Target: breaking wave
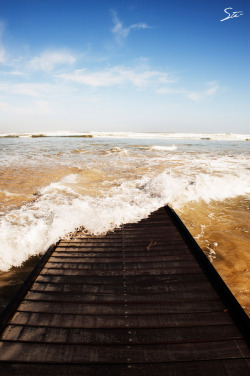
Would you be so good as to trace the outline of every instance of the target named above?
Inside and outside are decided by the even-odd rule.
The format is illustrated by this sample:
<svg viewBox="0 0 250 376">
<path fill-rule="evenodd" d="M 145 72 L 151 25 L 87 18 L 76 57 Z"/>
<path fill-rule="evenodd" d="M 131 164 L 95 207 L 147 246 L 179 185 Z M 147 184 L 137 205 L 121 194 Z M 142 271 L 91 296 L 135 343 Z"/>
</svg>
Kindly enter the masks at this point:
<svg viewBox="0 0 250 376">
<path fill-rule="evenodd" d="M 222 201 L 228 198 L 246 194 L 250 192 L 250 184 L 248 175 L 230 173 L 217 176 L 201 173 L 191 178 L 187 176 L 173 174 L 165 171 L 152 178 L 145 176 L 139 179 L 123 181 L 118 185 L 112 186 L 106 195 L 101 194 L 96 197 L 80 194 L 77 189 L 78 183 L 78 174 L 70 174 L 56 183 L 52 183 L 40 190 L 36 200 L 17 209 L 9 211 L 0 221 L 1 244 L 0 255 L 0 269 L 5 271 L 14 266 L 19 266 L 31 256 L 43 253 L 50 245 L 82 225 L 89 233 L 95 234 L 105 233 L 125 223 L 138 221 L 146 217 L 153 211 L 164 205 L 168 204 L 176 209 L 189 202 L 203 200 L 207 202 L 214 200 Z"/>
</svg>

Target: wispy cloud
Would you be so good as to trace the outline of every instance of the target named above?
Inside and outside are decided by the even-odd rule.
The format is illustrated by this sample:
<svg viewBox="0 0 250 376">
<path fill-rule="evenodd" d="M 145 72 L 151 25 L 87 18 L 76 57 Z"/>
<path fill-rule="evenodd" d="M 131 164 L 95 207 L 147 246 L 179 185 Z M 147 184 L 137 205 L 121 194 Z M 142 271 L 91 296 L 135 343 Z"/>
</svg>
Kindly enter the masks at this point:
<svg viewBox="0 0 250 376">
<path fill-rule="evenodd" d="M 219 89 L 219 85 L 216 81 L 212 81 L 207 83 L 208 88 L 204 90 L 199 91 L 195 91 L 189 90 L 182 88 L 177 88 L 163 87 L 156 90 L 157 93 L 162 94 L 177 94 L 182 95 L 195 102 L 201 102 L 205 100 L 206 98 L 211 97 L 216 94 L 217 90 Z"/>
<path fill-rule="evenodd" d="M 5 76 L 9 76 L 18 77 L 24 76 L 27 74 L 23 71 L 16 70 L 12 71 L 7 71 L 0 73 Z"/>
<path fill-rule="evenodd" d="M 1 20 L 0 22 L 0 63 L 5 63 L 6 59 L 6 53 L 2 40 L 3 35 L 5 27 L 4 23 Z"/>
<path fill-rule="evenodd" d="M 15 105 L 5 102 L 0 102 L 0 108 L 1 112 L 6 112 L 11 114 L 12 115 L 39 115 L 39 116 L 43 115 L 47 115 L 51 113 L 51 109 L 48 102 L 43 100 L 38 100 L 33 103 L 32 103 L 27 106 L 19 106 Z"/>
<path fill-rule="evenodd" d="M 52 94 L 57 91 L 57 86 L 49 83 L 32 83 L 34 82 L 26 83 L 28 82 L 21 83 L 23 82 L 16 83 L 0 82 L 0 90 L 3 94 L 8 96 L 11 95 L 15 95 L 28 96 L 36 98 L 40 98 L 45 97 Z"/>
<path fill-rule="evenodd" d="M 148 69 L 143 71 L 137 68 L 136 69 L 120 66 L 116 66 L 111 68 L 97 71 L 93 72 L 89 72 L 85 69 L 76 70 L 71 73 L 67 73 L 59 75 L 59 77 L 65 80 L 74 82 L 92 87 L 106 87 L 118 85 L 122 85 L 131 84 L 139 88 L 147 87 L 151 84 L 155 85 L 160 83 L 163 84 L 170 82 L 170 80 L 167 73 L 155 70 Z"/>
<path fill-rule="evenodd" d="M 128 37 L 129 33 L 133 30 L 144 29 L 148 29 L 153 28 L 145 23 L 141 22 L 133 24 L 127 27 L 124 27 L 117 14 L 116 11 L 112 10 L 111 12 L 114 25 L 111 31 L 114 35 L 117 41 L 120 42 L 126 38 Z"/>
<path fill-rule="evenodd" d="M 62 51 L 47 51 L 38 56 L 37 56 L 31 59 L 28 65 L 31 69 L 36 70 L 50 71 L 59 66 L 67 65 L 71 65 L 75 63 L 76 59 L 76 57 L 75 57 L 69 53 Z"/>
<path fill-rule="evenodd" d="M 219 86 L 217 82 L 213 82 L 206 84 L 209 86 L 208 89 L 201 91 L 191 91 L 186 93 L 187 98 L 195 102 L 200 102 L 204 100 L 208 97 L 215 95 L 215 94 L 219 88 Z"/>
</svg>

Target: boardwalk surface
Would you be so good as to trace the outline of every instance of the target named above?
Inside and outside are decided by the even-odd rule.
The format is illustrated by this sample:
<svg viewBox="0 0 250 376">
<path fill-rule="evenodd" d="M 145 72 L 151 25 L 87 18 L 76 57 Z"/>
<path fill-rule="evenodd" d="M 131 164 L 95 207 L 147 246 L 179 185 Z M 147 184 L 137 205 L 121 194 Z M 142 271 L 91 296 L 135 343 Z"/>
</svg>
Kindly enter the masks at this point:
<svg viewBox="0 0 250 376">
<path fill-rule="evenodd" d="M 225 305 L 212 286 L 181 235 L 174 222 L 165 209 L 161 209 L 138 224 L 131 224 L 106 235 L 98 237 L 83 237 L 79 232 L 72 240 L 61 240 L 52 253 L 14 313 L 10 318 L 0 340 L 0 375 L 44 375 L 125 376 L 218 375 L 250 375 L 250 351 L 245 342 L 244 335 L 234 323 Z"/>
</svg>

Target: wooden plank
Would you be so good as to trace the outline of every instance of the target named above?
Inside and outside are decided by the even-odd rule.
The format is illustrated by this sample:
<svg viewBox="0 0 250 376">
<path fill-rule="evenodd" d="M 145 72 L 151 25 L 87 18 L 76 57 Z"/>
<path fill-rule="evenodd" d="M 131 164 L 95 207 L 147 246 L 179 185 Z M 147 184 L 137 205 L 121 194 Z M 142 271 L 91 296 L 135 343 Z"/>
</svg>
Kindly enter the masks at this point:
<svg viewBox="0 0 250 376">
<path fill-rule="evenodd" d="M 135 256 L 145 257 L 154 255 L 159 256 L 168 256 L 190 254 L 188 247 L 182 246 L 177 246 L 172 245 L 166 246 L 155 246 L 154 247 L 149 249 L 149 250 L 145 247 L 130 247 L 125 246 L 120 250 L 113 248 L 106 248 L 98 247 L 92 248 L 75 246 L 77 247 L 70 246 L 66 248 L 61 249 L 57 247 L 54 255 L 64 255 L 62 254 L 71 255 L 76 254 L 81 257 L 96 257 L 94 258 L 103 257 L 113 257 L 122 256 L 123 252 L 127 257 L 137 257 Z"/>
<path fill-rule="evenodd" d="M 125 312 L 129 314 L 157 314 L 180 313 L 191 313 L 195 314 L 197 312 L 221 312 L 225 310 L 224 306 L 217 298 L 216 300 L 192 301 L 184 302 L 186 301 L 170 302 L 157 304 L 148 304 L 136 302 L 132 303 L 126 305 L 126 311 L 125 310 L 124 303 L 109 304 L 111 303 L 83 303 L 79 302 L 75 304 L 64 302 L 41 301 L 29 300 L 24 300 L 19 307 L 19 311 L 34 312 L 45 312 L 67 314 L 85 314 L 121 315 Z"/>
<path fill-rule="evenodd" d="M 202 271 L 198 264 L 192 267 L 193 268 L 187 267 L 178 267 L 166 269 L 162 268 L 163 269 L 145 269 L 135 270 L 137 269 L 132 270 L 126 269 L 126 276 L 148 276 L 169 275 L 192 274 L 202 274 Z M 107 271 L 100 270 L 96 269 L 97 270 L 77 269 L 67 269 L 47 268 L 43 268 L 43 275 L 54 275 L 61 276 L 59 275 L 72 276 L 98 276 L 103 277 L 107 276 Z M 124 274 L 123 270 L 116 269 L 118 270 L 109 270 L 108 273 L 110 277 L 119 276 L 123 276 Z"/>
<path fill-rule="evenodd" d="M 0 361 L 5 361 L 9 359 L 11 352 L 12 362 L 57 363 L 71 364 L 96 363 L 122 363 L 125 361 L 128 363 L 155 363 L 173 361 L 181 362 L 202 360 L 215 359 L 234 359 L 235 357 L 244 358 L 249 357 L 249 350 L 243 340 L 236 340 L 232 341 L 225 341 L 172 344 L 150 346 L 134 345 L 129 348 L 126 346 L 92 346 L 77 344 L 51 344 L 47 343 L 39 344 L 33 343 L 31 347 L 29 343 L 0 342 Z M 223 350 L 218 352 L 218 348 Z"/>
<path fill-rule="evenodd" d="M 242 339 L 242 335 L 233 324 L 226 325 L 201 327 L 189 327 L 142 329 L 138 328 L 129 330 L 125 329 L 97 329 L 99 330 L 76 328 L 60 328 L 29 326 L 13 325 L 9 325 L 3 334 L 3 340 L 8 341 L 41 342 L 52 343 L 75 343 L 95 345 L 102 344 L 110 345 L 115 344 L 125 345 L 138 344 L 160 344 L 189 342 L 204 342 L 218 340 Z"/>
<path fill-rule="evenodd" d="M 174 362 L 172 361 L 160 363 L 134 364 L 100 364 L 102 365 L 94 364 L 89 365 L 85 364 L 80 365 L 78 364 L 73 365 L 67 364 L 48 364 L 40 363 L 39 365 L 32 363 L 3 363 L 1 366 L 1 376 L 21 376 L 19 375 L 53 376 L 57 375 L 64 376 L 74 375 L 75 376 L 81 376 L 85 375 L 92 376 L 129 376 L 133 375 L 140 376 L 150 376 L 154 375 L 161 376 L 212 376 L 233 376 L 237 375 L 244 376 L 249 376 L 250 361 L 247 359 L 221 359 L 217 360 L 209 360 L 186 362 Z"/>
<path fill-rule="evenodd" d="M 76 328 L 156 328 L 190 326 L 194 326 L 218 325 L 232 324 L 232 321 L 228 313 L 222 312 L 197 312 L 195 316 L 197 321 L 193 321 L 193 313 L 176 313 L 147 315 L 143 314 L 139 315 L 128 314 L 126 310 L 122 315 L 88 315 L 83 313 L 78 315 L 74 314 L 56 314 L 48 313 L 20 312 L 18 311 L 9 323 L 19 325 L 42 326 Z"/>
<path fill-rule="evenodd" d="M 136 270 L 141 269 L 161 269 L 176 268 L 181 267 L 186 268 L 196 266 L 195 260 L 183 260 L 164 262 L 153 262 L 149 263 L 145 262 L 118 262 L 120 263 L 111 262 L 101 263 L 97 262 L 93 263 L 91 262 L 89 263 L 85 262 L 81 263 L 76 261 L 74 262 L 48 262 L 46 265 L 47 268 L 58 269 L 62 270 L 65 269 L 78 269 L 76 270 L 84 269 L 89 270 L 87 269 L 102 270 L 111 270 L 122 269 L 125 263 L 126 268 L 131 270 L 136 269 Z"/>
<path fill-rule="evenodd" d="M 55 301 L 76 302 L 99 302 L 120 303 L 125 301 L 129 303 L 138 302 L 136 303 L 143 302 L 156 303 L 184 301 L 195 301 L 212 300 L 217 298 L 217 294 L 213 290 L 207 291 L 190 291 L 172 292 L 153 294 L 149 293 L 137 294 L 132 294 L 121 292 L 109 294 L 101 293 L 103 294 L 86 294 L 67 292 L 37 291 L 30 290 L 26 295 L 26 299 L 31 300 Z"/>
<path fill-rule="evenodd" d="M 151 258 L 160 258 L 162 257 L 168 259 L 172 257 L 181 257 L 192 256 L 188 250 L 189 249 L 180 249 L 174 248 L 176 249 L 155 250 L 157 249 L 151 250 L 143 249 L 138 251 L 138 249 L 128 253 L 126 247 L 120 252 L 116 252 L 114 251 L 110 252 L 102 250 L 95 251 L 91 250 L 87 251 L 82 251 L 77 249 L 73 250 L 64 249 L 63 251 L 58 251 L 58 247 L 57 250 L 53 254 L 53 258 L 62 257 L 67 257 L 94 258 L 95 262 L 103 258 L 107 259 L 111 258 L 111 259 L 115 258 L 119 259 L 123 258 L 124 253 L 127 260 L 131 259 L 132 260 L 136 258 L 150 259 Z"/>
<path fill-rule="evenodd" d="M 72 255 L 55 255 L 49 259 L 51 263 L 76 263 L 74 262 L 81 263 L 105 263 L 103 264 L 111 263 L 111 264 L 125 261 L 127 263 L 144 263 L 142 264 L 157 262 L 167 262 L 176 261 L 189 260 L 193 260 L 193 256 L 191 254 L 177 255 L 161 256 L 163 255 L 157 256 L 153 254 L 145 256 L 129 256 L 123 255 L 112 257 L 107 258 L 106 256 L 95 258 L 97 257 L 93 257 L 83 256 L 74 254 Z"/>
<path fill-rule="evenodd" d="M 138 236 L 134 238 L 136 239 L 131 241 L 123 239 L 124 244 L 122 246 L 121 242 L 115 241 L 117 242 L 111 242 L 107 241 L 105 242 L 102 240 L 98 242 L 96 242 L 93 238 L 89 241 L 85 241 L 71 242 L 69 247 L 72 248 L 76 247 L 85 248 L 83 247 L 90 248 L 111 248 L 109 249 L 116 248 L 123 248 L 124 246 L 131 247 L 147 247 L 150 241 L 152 240 L 156 240 L 155 237 L 151 237 L 147 240 L 146 241 L 145 237 L 141 236 L 141 240 Z M 162 239 L 162 241 L 158 241 L 158 246 L 162 246 L 166 244 L 166 245 L 173 246 L 177 245 L 179 246 L 183 246 L 185 245 L 184 241 L 180 238 L 177 237 L 172 239 L 172 238 L 167 237 Z"/>
<path fill-rule="evenodd" d="M 96 284 L 92 285 L 88 284 L 68 283 L 66 282 L 59 284 L 57 283 L 35 282 L 32 287 L 32 291 L 61 292 L 80 293 L 84 293 L 88 294 L 92 293 L 105 294 L 122 293 L 124 292 L 124 288 L 123 284 L 118 286 L 106 285 L 98 285 Z M 204 291 L 214 291 L 210 285 L 206 281 L 202 282 L 187 281 L 185 285 L 177 281 L 173 281 L 171 285 L 163 284 L 142 284 L 134 286 L 132 284 L 126 285 L 126 294 L 136 294 L 140 293 L 155 294 L 166 292 L 200 291 L 201 295 Z"/>
<path fill-rule="evenodd" d="M 202 284 L 208 281 L 205 275 L 201 273 L 190 273 L 184 274 L 183 272 L 182 274 L 158 275 L 151 276 L 147 275 L 132 275 L 128 278 L 126 278 L 126 282 L 127 286 L 133 285 L 131 286 L 150 285 L 164 285 L 168 284 L 170 287 L 172 283 L 179 283 L 184 286 L 189 282 Z M 71 283 L 83 285 L 118 285 L 123 284 L 123 276 L 91 276 L 85 277 L 87 276 L 55 275 L 40 274 L 37 278 L 35 282 L 56 283 Z"/>
<path fill-rule="evenodd" d="M 207 283 L 211 286 L 208 281 L 205 275 L 200 273 L 201 274 L 187 274 L 169 275 L 147 276 L 130 276 L 130 278 L 126 280 L 126 284 L 135 286 L 146 285 L 169 285 L 179 283 L 185 286 L 188 282 L 195 283 L 200 283 L 202 284 Z M 91 285 L 118 285 L 123 283 L 123 278 L 115 276 L 91 277 L 85 278 L 87 277 L 63 276 L 56 276 L 40 274 L 37 278 L 35 282 L 54 283 L 71 283 Z"/>
</svg>

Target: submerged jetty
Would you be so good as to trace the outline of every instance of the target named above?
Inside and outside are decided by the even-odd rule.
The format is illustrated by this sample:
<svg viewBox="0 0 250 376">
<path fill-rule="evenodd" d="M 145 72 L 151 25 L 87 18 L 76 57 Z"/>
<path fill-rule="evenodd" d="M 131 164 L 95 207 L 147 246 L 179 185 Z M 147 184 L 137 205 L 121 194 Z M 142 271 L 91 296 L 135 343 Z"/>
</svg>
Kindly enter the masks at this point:
<svg viewBox="0 0 250 376">
<path fill-rule="evenodd" d="M 2 315 L 2 323 L 0 343 L 0 363 L 1 375 L 53 375 L 122 376 L 221 375 L 250 375 L 249 324 L 248 317 L 171 207 L 165 207 L 158 210 L 137 224 L 128 224 L 103 236 L 89 236 L 79 231 L 70 239 L 62 239 L 48 250 L 19 292 Z"/>
</svg>

